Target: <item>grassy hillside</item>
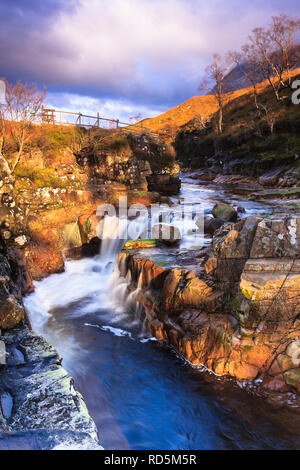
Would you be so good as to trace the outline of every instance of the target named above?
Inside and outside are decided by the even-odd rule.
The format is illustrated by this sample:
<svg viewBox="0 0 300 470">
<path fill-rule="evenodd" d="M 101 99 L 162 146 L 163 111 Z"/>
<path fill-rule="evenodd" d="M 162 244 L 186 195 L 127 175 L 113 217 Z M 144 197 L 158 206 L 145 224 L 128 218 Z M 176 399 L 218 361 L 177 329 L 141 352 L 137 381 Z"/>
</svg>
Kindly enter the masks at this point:
<svg viewBox="0 0 300 470">
<path fill-rule="evenodd" d="M 251 153 L 266 158 L 291 156 L 300 151 L 299 146 L 299 129 L 297 123 L 299 118 L 300 106 L 294 106 L 289 98 L 280 103 L 276 101 L 268 83 L 264 82 L 256 86 L 262 104 L 267 105 L 271 113 L 275 113 L 275 130 L 273 136 L 268 136 L 268 126 L 262 112 L 262 118 L 259 120 L 254 103 L 252 87 L 228 93 L 224 97 L 225 104 L 224 119 L 224 134 L 220 138 L 214 129 L 215 114 L 217 110 L 216 98 L 212 95 L 194 97 L 182 104 L 154 118 L 143 120 L 144 125 L 158 131 L 165 131 L 169 142 L 177 140 L 177 150 L 179 150 L 180 141 L 193 132 L 197 143 L 201 137 L 202 147 L 200 153 L 211 155 L 218 149 L 223 150 L 229 149 L 241 156 Z M 300 68 L 292 72 L 296 79 L 300 74 Z M 209 121 L 206 125 L 206 129 L 202 129 L 202 121 Z M 198 142 L 194 152 L 199 151 Z M 286 91 L 282 94 L 291 93 Z"/>
<path fill-rule="evenodd" d="M 166 131 L 173 130 L 169 128 L 178 129 L 193 120 L 199 120 L 200 116 L 205 120 L 211 118 L 216 112 L 218 108 L 215 96 L 211 95 L 207 95 L 203 96 L 196 96 L 156 117 L 143 120 L 143 125 L 157 131 Z M 229 103 L 244 95 L 251 93 L 251 88 L 245 88 L 243 89 L 225 94 L 225 102 Z M 263 84 L 258 85 L 259 89 L 263 89 L 267 86 L 264 82 Z"/>
<path fill-rule="evenodd" d="M 265 112 L 261 107 L 260 116 L 256 108 L 251 88 L 242 90 L 242 94 L 228 101 L 224 109 L 224 132 L 220 135 L 216 132 L 215 121 L 216 116 L 212 115 L 211 120 L 204 129 L 200 127 L 196 117 L 181 127 L 176 139 L 175 146 L 179 158 L 183 160 L 186 153 L 196 158 L 214 155 L 220 153 L 230 154 L 231 158 L 253 157 L 259 160 L 277 159 L 283 161 L 293 158 L 300 153 L 300 105 L 294 105 L 291 100 L 292 91 L 284 89 L 281 93 L 282 101 L 277 101 L 271 88 L 266 82 L 258 85 L 259 103 L 265 107 L 274 120 L 274 130 L 272 134 Z M 294 72 L 295 79 L 300 78 L 300 69 Z"/>
</svg>

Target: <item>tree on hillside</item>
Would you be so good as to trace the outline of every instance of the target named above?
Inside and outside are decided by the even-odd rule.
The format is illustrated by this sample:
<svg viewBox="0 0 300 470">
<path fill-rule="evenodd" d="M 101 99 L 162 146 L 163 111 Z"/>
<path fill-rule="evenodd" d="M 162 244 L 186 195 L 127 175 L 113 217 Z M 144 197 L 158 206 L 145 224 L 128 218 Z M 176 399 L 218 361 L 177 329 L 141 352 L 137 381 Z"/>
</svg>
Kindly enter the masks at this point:
<svg viewBox="0 0 300 470">
<path fill-rule="evenodd" d="M 179 130 L 179 126 L 175 123 L 171 121 L 173 120 L 170 118 L 169 117 L 168 122 L 164 127 L 164 132 L 169 138 L 172 142 L 175 141 L 177 135 Z"/>
<path fill-rule="evenodd" d="M 238 52 L 232 51 L 228 53 L 228 60 L 235 64 L 239 70 L 244 76 L 251 85 L 253 89 L 253 94 L 254 98 L 255 106 L 260 114 L 260 108 L 258 100 L 257 83 L 263 81 L 263 77 L 261 71 L 259 67 L 255 62 L 251 62 L 252 58 L 248 56 L 247 52 L 247 48 L 243 45 L 242 52 Z"/>
<path fill-rule="evenodd" d="M 10 168 L 7 161 L 4 157 L 3 154 L 3 150 L 5 138 L 6 127 L 5 114 L 6 100 L 2 101 L 2 99 L 1 98 L 0 109 L 0 174 L 10 175 Z M 5 94 L 6 84 L 5 80 L 1 80 L 2 84 L 4 84 L 4 87 L 3 94 Z"/>
<path fill-rule="evenodd" d="M 226 77 L 229 70 L 229 65 L 223 62 L 219 54 L 213 54 L 213 62 L 206 69 L 206 77 L 201 83 L 199 87 L 199 91 L 207 91 L 213 94 L 216 98 L 218 105 L 218 117 L 217 126 L 218 132 L 220 135 L 223 131 L 223 112 L 226 99 L 225 94 L 228 90 L 226 84 Z M 212 84 L 212 87 L 209 86 Z"/>
<path fill-rule="evenodd" d="M 277 118 L 277 115 L 272 106 L 273 105 L 264 104 L 260 103 L 259 106 L 259 107 L 263 112 L 263 118 L 267 124 L 269 128 L 271 135 L 273 135 L 276 122 Z"/>
<path fill-rule="evenodd" d="M 2 159 L 3 157 L 3 143 L 6 135 L 10 135 L 16 144 L 17 150 L 13 163 L 9 166 L 6 159 L 7 166 L 10 174 L 13 174 L 23 152 L 25 143 L 30 139 L 34 131 L 34 123 L 41 110 L 46 94 L 46 90 L 40 91 L 35 84 L 30 85 L 26 85 L 18 81 L 16 85 L 6 84 L 6 104 L 2 106 L 0 117 L 0 133 L 1 131 L 0 145 L 2 142 Z"/>
<path fill-rule="evenodd" d="M 271 40 L 274 45 L 275 56 L 275 65 L 282 82 L 281 81 L 282 86 L 286 86 L 291 87 L 292 82 L 290 70 L 300 62 L 299 45 L 296 40 L 296 35 L 300 30 L 300 19 L 293 19 L 284 14 L 272 17 L 272 23 L 269 34 L 270 34 Z"/>
<path fill-rule="evenodd" d="M 296 34 L 300 29 L 300 20 L 289 18 L 285 13 L 272 18 L 272 23 L 268 29 L 262 28 L 255 28 L 249 37 L 247 43 L 243 46 L 242 51 L 246 59 L 250 64 L 254 64 L 259 72 L 259 76 L 268 81 L 273 90 L 277 100 L 281 100 L 279 93 L 282 88 L 291 87 L 291 70 L 299 61 L 299 57 L 297 51 Z"/>
</svg>

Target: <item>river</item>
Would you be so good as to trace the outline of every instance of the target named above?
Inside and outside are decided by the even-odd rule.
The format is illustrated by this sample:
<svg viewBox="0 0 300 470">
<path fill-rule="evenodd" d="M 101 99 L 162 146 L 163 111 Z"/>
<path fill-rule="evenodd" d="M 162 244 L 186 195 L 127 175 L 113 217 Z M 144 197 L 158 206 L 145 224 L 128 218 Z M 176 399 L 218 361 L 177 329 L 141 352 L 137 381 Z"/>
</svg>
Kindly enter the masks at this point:
<svg viewBox="0 0 300 470">
<path fill-rule="evenodd" d="M 233 380 L 219 378 L 190 366 L 172 350 L 163 346 L 144 333 L 134 314 L 136 306 L 126 298 L 126 280 L 119 280 L 114 270 L 114 263 L 119 247 L 107 239 L 101 253 L 94 258 L 66 262 L 65 272 L 35 283 L 36 291 L 24 300 L 35 331 L 44 335 L 57 349 L 63 357 L 63 365 L 74 378 L 76 386 L 83 395 L 89 410 L 97 425 L 101 444 L 107 449 L 189 450 L 202 449 L 295 449 L 300 447 L 299 414 L 282 406 L 272 407 L 263 399 L 251 393 Z M 202 203 L 205 209 L 211 209 L 216 202 L 225 201 L 244 207 L 246 215 L 271 211 L 273 207 L 248 201 L 246 195 L 234 194 L 229 190 L 220 190 L 185 176 L 179 198 L 182 203 Z M 182 250 L 194 250 L 203 240 L 195 242 L 195 236 L 191 232 L 184 237 Z"/>
</svg>

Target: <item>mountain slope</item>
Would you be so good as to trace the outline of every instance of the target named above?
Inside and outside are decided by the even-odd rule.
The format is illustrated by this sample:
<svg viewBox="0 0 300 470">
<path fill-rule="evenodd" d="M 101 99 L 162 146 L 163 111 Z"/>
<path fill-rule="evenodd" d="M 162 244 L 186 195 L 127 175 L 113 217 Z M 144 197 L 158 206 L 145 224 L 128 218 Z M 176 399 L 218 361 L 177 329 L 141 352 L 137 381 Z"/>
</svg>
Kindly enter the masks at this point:
<svg viewBox="0 0 300 470">
<path fill-rule="evenodd" d="M 218 109 L 215 95 L 206 95 L 204 96 L 196 96 L 191 98 L 185 102 L 153 118 L 145 119 L 142 122 L 144 126 L 156 131 L 166 131 L 170 135 L 174 134 L 174 138 L 179 128 L 201 116 L 203 120 L 210 118 Z M 227 104 L 240 97 L 247 94 L 253 93 L 252 86 L 224 94 L 224 102 Z M 257 85 L 257 90 L 259 94 L 264 92 L 269 85 L 270 84 L 266 81 Z M 300 69 L 297 69 L 292 72 L 292 76 L 299 74 Z M 238 81 L 238 73 L 232 77 L 234 77 L 235 86 Z"/>
</svg>

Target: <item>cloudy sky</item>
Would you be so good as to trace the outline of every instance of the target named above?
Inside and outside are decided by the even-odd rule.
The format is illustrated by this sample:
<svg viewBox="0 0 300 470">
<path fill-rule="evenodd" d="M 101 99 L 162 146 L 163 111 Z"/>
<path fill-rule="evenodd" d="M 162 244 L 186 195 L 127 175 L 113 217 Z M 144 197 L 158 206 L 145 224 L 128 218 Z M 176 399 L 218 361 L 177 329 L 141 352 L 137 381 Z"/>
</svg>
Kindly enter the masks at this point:
<svg viewBox="0 0 300 470">
<path fill-rule="evenodd" d="M 254 27 L 267 25 L 272 15 L 282 12 L 295 16 L 299 7 L 299 0 L 250 0 L 33 0 L 0 0 L 0 75 L 12 83 L 19 79 L 28 82 L 35 82 L 48 88 L 47 102 L 50 106 L 68 110 L 93 113 L 100 112 L 102 116 L 126 119 L 139 113 L 144 117 L 156 115 L 176 105 L 197 94 L 197 87 L 212 53 L 238 49 Z"/>
</svg>

